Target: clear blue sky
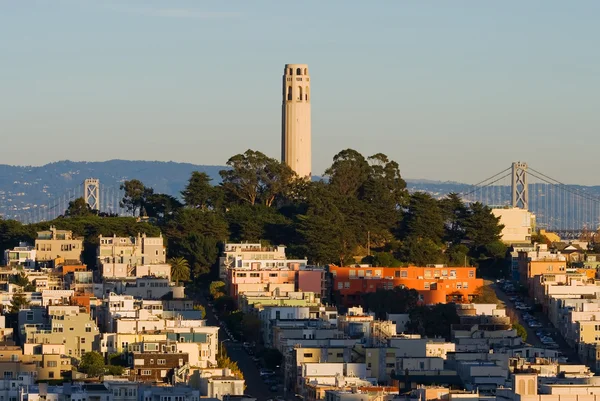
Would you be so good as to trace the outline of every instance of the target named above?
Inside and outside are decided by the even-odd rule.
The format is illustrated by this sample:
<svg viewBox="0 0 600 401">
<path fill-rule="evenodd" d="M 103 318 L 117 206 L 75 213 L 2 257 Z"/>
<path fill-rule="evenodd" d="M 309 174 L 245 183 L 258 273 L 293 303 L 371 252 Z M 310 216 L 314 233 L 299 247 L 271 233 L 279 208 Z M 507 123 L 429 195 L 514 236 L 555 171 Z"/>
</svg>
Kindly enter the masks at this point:
<svg viewBox="0 0 600 401">
<path fill-rule="evenodd" d="M 558 1 L 421 1 L 307 0 L 301 1 L 105 0 L 0 0 L 0 163 L 37 165 L 64 159 L 92 161 L 114 159 L 174 160 L 204 164 L 224 164 L 229 156 L 252 148 L 278 158 L 280 154 L 281 77 L 285 63 L 308 63 L 311 71 L 312 97 L 313 173 L 320 174 L 339 150 L 350 147 L 367 155 L 382 152 L 399 162 L 404 177 L 462 181 L 474 183 L 508 167 L 512 161 L 523 160 L 546 174 L 573 183 L 600 184 L 598 173 L 600 140 L 600 1 Z"/>
</svg>

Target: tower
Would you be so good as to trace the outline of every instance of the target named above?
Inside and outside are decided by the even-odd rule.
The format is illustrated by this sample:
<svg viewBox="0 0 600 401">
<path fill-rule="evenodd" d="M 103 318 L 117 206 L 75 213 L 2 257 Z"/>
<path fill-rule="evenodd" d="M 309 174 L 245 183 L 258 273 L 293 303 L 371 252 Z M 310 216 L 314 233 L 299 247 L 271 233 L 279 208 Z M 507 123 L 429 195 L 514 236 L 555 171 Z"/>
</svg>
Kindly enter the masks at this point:
<svg viewBox="0 0 600 401">
<path fill-rule="evenodd" d="M 89 178 L 84 181 L 84 199 L 86 203 L 92 210 L 96 210 L 100 211 L 100 188 L 99 179 Z"/>
<path fill-rule="evenodd" d="M 282 106 L 282 162 L 284 162 L 301 177 L 311 178 L 311 139 L 310 78 L 307 64 L 286 64 L 283 77 Z"/>
<path fill-rule="evenodd" d="M 528 201 L 529 201 L 527 173 L 527 163 L 521 162 L 513 162 L 512 167 L 512 184 L 511 182 L 512 198 L 511 196 L 512 207 L 517 207 L 528 210 Z"/>
</svg>

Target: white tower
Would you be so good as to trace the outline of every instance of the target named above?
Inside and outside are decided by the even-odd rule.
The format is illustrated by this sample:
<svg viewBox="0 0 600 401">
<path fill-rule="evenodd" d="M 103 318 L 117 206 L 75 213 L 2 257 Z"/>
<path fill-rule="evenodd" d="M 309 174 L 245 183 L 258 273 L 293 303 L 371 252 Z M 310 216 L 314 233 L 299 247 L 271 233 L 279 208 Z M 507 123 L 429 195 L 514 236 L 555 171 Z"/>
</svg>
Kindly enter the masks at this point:
<svg viewBox="0 0 600 401">
<path fill-rule="evenodd" d="M 282 161 L 292 168 L 300 177 L 311 177 L 311 129 L 310 88 L 310 78 L 307 64 L 286 64 L 283 79 L 282 129 Z"/>
</svg>

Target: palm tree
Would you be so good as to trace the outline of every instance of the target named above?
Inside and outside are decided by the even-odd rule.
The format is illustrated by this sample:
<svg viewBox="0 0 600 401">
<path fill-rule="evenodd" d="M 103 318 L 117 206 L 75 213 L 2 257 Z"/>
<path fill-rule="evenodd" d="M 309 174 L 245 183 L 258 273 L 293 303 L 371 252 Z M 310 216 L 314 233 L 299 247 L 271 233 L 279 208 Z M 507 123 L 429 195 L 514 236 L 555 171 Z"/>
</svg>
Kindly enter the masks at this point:
<svg viewBox="0 0 600 401">
<path fill-rule="evenodd" d="M 171 280 L 175 281 L 179 285 L 180 282 L 185 282 L 190 280 L 190 269 L 188 261 L 182 257 L 171 258 L 168 262 L 171 267 Z"/>
</svg>

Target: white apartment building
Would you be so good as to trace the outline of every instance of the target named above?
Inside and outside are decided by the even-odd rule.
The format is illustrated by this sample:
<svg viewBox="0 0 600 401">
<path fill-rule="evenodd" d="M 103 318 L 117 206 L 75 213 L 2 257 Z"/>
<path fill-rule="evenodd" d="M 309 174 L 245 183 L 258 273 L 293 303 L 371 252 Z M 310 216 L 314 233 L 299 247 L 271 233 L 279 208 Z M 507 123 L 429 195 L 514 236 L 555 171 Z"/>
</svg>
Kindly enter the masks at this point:
<svg viewBox="0 0 600 401">
<path fill-rule="evenodd" d="M 22 242 L 19 246 L 12 249 L 8 249 L 4 251 L 4 262 L 6 266 L 13 267 L 19 266 L 28 269 L 35 269 L 36 251 L 34 247 Z"/>
<path fill-rule="evenodd" d="M 285 246 L 266 247 L 259 243 L 227 243 L 224 248 L 223 255 L 219 260 L 219 270 L 221 279 L 227 279 L 227 268 L 268 269 L 290 267 L 291 265 L 296 264 L 301 267 L 307 267 L 307 259 L 297 260 L 288 260 L 285 253 Z"/>
</svg>

